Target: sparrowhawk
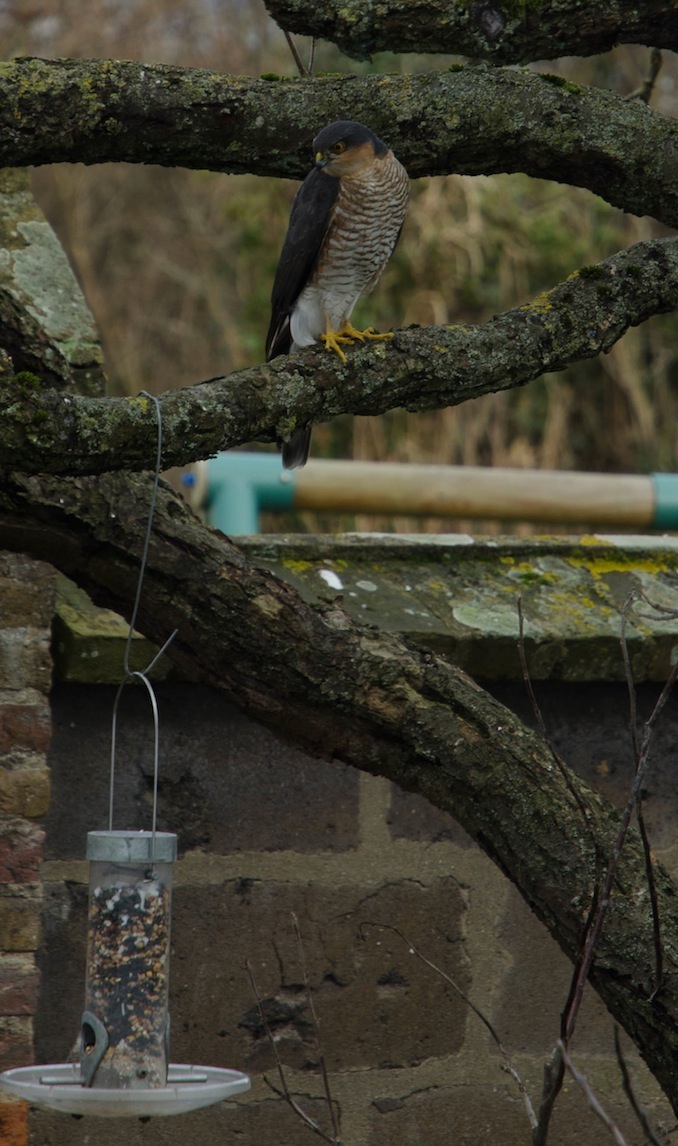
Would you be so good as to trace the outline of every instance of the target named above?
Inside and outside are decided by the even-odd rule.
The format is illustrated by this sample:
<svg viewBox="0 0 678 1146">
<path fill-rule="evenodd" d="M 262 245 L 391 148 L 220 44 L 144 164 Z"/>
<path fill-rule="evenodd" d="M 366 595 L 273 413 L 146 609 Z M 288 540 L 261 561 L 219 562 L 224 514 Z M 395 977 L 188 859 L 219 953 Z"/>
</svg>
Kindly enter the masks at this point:
<svg viewBox="0 0 678 1146">
<path fill-rule="evenodd" d="M 272 291 L 272 313 L 266 344 L 266 360 L 309 346 L 320 339 L 345 362 L 344 346 L 358 340 L 391 338 L 392 334 L 376 334 L 371 327 L 358 332 L 349 321 L 358 297 L 374 288 L 396 245 L 405 218 L 409 189 L 408 174 L 388 146 L 365 125 L 351 121 L 339 121 L 326 126 L 313 141 L 315 164 L 295 196 Z M 311 431 L 309 426 L 296 431 L 281 449 L 285 468 L 301 467 L 307 461 Z"/>
</svg>

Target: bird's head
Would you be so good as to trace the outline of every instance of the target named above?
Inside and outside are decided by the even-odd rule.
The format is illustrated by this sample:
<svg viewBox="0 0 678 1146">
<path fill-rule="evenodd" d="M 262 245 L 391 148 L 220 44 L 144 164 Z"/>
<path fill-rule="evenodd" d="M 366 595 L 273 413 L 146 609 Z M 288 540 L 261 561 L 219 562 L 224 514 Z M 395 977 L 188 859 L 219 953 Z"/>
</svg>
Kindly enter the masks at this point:
<svg viewBox="0 0 678 1146">
<path fill-rule="evenodd" d="M 372 164 L 376 158 L 381 158 L 388 153 L 388 146 L 367 127 L 355 121 L 338 121 L 323 128 L 313 141 L 316 167 L 335 177 L 342 177 L 356 174 Z"/>
</svg>

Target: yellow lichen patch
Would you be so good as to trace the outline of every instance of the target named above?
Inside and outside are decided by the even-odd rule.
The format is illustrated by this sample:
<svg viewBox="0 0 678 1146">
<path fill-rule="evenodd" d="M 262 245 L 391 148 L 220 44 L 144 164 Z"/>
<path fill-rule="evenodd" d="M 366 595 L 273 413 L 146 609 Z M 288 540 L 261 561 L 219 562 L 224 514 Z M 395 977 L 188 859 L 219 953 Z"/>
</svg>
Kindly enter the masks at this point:
<svg viewBox="0 0 678 1146">
<path fill-rule="evenodd" d="M 644 572 L 654 576 L 666 572 L 676 572 L 675 558 L 670 560 L 647 556 L 643 557 L 633 554 L 632 556 L 606 557 L 589 558 L 572 555 L 566 558 L 568 564 L 575 568 L 585 569 L 593 578 L 599 579 L 610 573 L 631 573 Z"/>
<path fill-rule="evenodd" d="M 332 557 L 332 559 L 325 563 L 335 570 L 344 570 L 350 567 L 351 563 L 345 558 Z"/>
<path fill-rule="evenodd" d="M 300 575 L 312 570 L 315 566 L 313 561 L 305 559 L 287 558 L 283 558 L 281 563 L 285 570 Z"/>
<path fill-rule="evenodd" d="M 553 307 L 550 291 L 544 291 L 539 294 L 530 302 L 522 305 L 519 309 L 522 311 L 531 311 L 544 314 L 549 312 Z"/>
</svg>

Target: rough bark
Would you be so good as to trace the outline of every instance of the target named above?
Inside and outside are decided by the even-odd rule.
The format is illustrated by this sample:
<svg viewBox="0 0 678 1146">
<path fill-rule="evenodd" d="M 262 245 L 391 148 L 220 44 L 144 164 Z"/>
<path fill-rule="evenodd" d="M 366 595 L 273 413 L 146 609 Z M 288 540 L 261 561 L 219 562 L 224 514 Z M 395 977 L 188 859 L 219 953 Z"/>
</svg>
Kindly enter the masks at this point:
<svg viewBox="0 0 678 1146">
<path fill-rule="evenodd" d="M 298 426 L 328 419 L 344 412 L 375 415 L 400 405 L 416 412 L 454 405 L 489 392 L 517 387 L 545 373 L 557 371 L 569 363 L 607 351 L 627 329 L 651 315 L 678 308 L 678 238 L 640 243 L 594 266 L 583 269 L 529 303 L 478 326 L 435 327 L 397 332 L 392 342 L 350 351 L 346 365 L 325 351 L 313 349 L 207 383 L 165 393 L 161 398 L 165 467 L 185 464 L 249 441 L 278 441 L 287 438 Z M 85 474 L 117 469 L 144 469 L 155 464 L 156 412 L 146 398 L 102 399 L 64 395 L 22 375 L 11 382 L 7 363 L 4 384 L 0 390 L 0 455 L 3 467 L 31 472 Z"/>
<path fill-rule="evenodd" d="M 535 4 L 506 0 L 472 0 L 386 0 L 325 0 L 321 5 L 314 0 L 265 0 L 268 10 L 284 30 L 333 41 L 347 54 L 357 59 L 368 59 L 378 51 L 456 54 L 506 65 L 567 55 L 585 56 L 605 52 L 619 43 L 636 43 L 676 50 L 678 46 L 678 24 L 675 6 L 670 0 L 640 5 L 629 1 L 590 0 L 577 4 L 570 0 L 548 0 Z"/>
<path fill-rule="evenodd" d="M 21 170 L 6 169 L 0 172 L 0 344 L 10 355 L 17 371 L 39 372 L 44 385 L 60 391 L 69 389 L 88 394 L 105 393 L 105 379 L 102 363 L 103 358 L 93 320 L 62 247 L 30 193 L 27 173 Z M 7 375 L 0 380 L 8 383 Z"/>
<path fill-rule="evenodd" d="M 203 70 L 105 60 L 89 61 L 27 59 L 0 64 L 0 166 L 38 165 L 48 163 L 125 161 L 300 178 L 310 169 L 312 139 L 324 123 L 348 117 L 367 123 L 391 144 L 413 178 L 454 172 L 472 174 L 522 171 L 530 175 L 589 188 L 615 206 L 640 215 L 649 214 L 671 226 L 678 225 L 678 123 L 637 101 L 626 101 L 612 92 L 573 84 L 556 77 L 508 68 L 464 67 L 445 72 L 415 75 L 327 76 L 304 80 L 222 76 Z"/>
<path fill-rule="evenodd" d="M 171 654 L 176 663 L 205 680 L 259 721 L 318 756 L 344 761 L 390 779 L 452 813 L 510 877 L 570 957 L 577 951 L 594 875 L 594 835 L 603 854 L 609 855 L 619 816 L 573 775 L 568 786 L 543 742 L 457 668 L 437 656 L 409 647 L 394 637 L 358 627 L 338 604 L 312 608 L 289 586 L 253 566 L 223 536 L 200 525 L 176 496 L 162 489 L 155 521 L 139 621 L 143 633 L 160 644 L 178 626 Z M 89 590 L 97 601 L 129 615 L 148 507 L 149 483 L 145 478 L 122 473 L 93 479 L 11 478 L 0 489 L 0 545 L 47 558 Z M 675 1063 L 678 1052 L 678 901 L 670 878 L 658 867 L 656 874 L 665 945 L 665 985 L 652 1000 L 653 936 L 642 849 L 633 834 L 622 857 L 610 912 L 591 978 L 609 1008 L 632 1036 L 672 1102 L 678 1107 Z M 586 806 L 585 824 L 572 792 L 575 787 Z"/>
</svg>

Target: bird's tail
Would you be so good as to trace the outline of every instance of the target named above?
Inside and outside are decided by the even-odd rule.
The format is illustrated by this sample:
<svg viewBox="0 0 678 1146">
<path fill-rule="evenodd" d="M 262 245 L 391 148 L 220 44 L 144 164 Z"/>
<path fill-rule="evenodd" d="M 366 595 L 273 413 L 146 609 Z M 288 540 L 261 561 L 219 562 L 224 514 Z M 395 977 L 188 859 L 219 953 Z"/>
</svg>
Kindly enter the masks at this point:
<svg viewBox="0 0 678 1146">
<path fill-rule="evenodd" d="M 311 428 L 307 427 L 298 431 L 286 442 L 282 443 L 282 463 L 284 468 L 289 469 L 303 467 L 308 459 L 311 436 Z"/>
</svg>

